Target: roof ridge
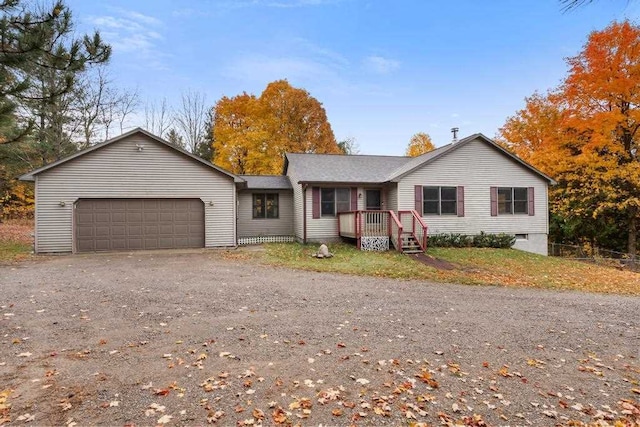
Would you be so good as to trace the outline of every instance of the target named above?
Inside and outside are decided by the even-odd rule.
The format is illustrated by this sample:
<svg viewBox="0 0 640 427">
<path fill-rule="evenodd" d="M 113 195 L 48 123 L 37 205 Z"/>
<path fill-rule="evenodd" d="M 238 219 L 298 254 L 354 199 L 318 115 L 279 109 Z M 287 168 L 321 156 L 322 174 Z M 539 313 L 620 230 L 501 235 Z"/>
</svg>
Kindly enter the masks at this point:
<svg viewBox="0 0 640 427">
<path fill-rule="evenodd" d="M 333 153 L 302 153 L 286 152 L 285 155 L 289 155 L 322 156 L 333 156 L 356 157 L 375 157 L 398 158 L 405 158 L 410 159 L 410 156 L 387 155 L 381 154 L 355 154 Z"/>
</svg>

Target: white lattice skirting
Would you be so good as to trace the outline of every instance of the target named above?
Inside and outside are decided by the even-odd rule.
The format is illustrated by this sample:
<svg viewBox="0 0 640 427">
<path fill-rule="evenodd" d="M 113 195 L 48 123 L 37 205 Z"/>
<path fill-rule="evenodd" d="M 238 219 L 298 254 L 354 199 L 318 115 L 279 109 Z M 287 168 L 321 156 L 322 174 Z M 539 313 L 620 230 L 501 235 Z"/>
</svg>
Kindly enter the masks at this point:
<svg viewBox="0 0 640 427">
<path fill-rule="evenodd" d="M 244 237 L 238 238 L 238 245 L 246 245 L 266 243 L 287 243 L 296 241 L 294 236 L 259 236 L 257 237 Z"/>
<path fill-rule="evenodd" d="M 366 251 L 389 251 L 389 237 L 361 237 L 361 250 Z"/>
</svg>

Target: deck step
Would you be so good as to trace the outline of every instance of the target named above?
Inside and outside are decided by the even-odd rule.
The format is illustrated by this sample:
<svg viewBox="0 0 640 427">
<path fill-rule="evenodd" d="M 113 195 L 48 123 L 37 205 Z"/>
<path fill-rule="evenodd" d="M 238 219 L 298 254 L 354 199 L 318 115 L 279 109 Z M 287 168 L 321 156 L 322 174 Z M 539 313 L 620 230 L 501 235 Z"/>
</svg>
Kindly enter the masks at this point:
<svg viewBox="0 0 640 427">
<path fill-rule="evenodd" d="M 416 250 L 403 250 L 403 254 L 411 254 L 424 253 L 424 251 L 418 249 Z"/>
</svg>

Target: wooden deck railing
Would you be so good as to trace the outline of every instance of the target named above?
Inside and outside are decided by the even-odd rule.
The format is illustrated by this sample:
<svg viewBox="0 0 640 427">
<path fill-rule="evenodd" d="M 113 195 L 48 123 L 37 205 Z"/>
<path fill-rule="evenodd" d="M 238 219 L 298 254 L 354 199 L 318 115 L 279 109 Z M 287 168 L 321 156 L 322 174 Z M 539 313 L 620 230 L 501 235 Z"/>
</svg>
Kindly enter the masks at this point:
<svg viewBox="0 0 640 427">
<path fill-rule="evenodd" d="M 402 237 L 403 233 L 411 233 L 416 239 L 422 250 L 426 250 L 427 240 L 427 226 L 419 215 L 416 210 L 399 211 L 397 215 L 394 211 L 372 210 L 360 210 L 338 213 L 338 223 L 339 235 L 343 237 L 355 238 L 360 248 L 361 237 L 373 237 L 388 236 L 395 249 L 402 252 Z"/>
<path fill-rule="evenodd" d="M 357 212 L 358 233 L 360 237 L 367 237 L 388 236 L 389 234 L 388 225 L 389 211 L 377 210 L 362 210 Z"/>
<path fill-rule="evenodd" d="M 337 214 L 338 220 L 338 225 L 339 235 L 344 237 L 357 238 L 357 211 L 350 211 L 348 212 L 341 212 Z"/>
<path fill-rule="evenodd" d="M 412 233 L 423 251 L 426 251 L 427 247 L 427 233 L 428 229 L 422 218 L 416 210 L 404 210 L 402 211 L 398 211 L 398 216 L 400 221 L 404 228 L 404 232 L 408 232 Z"/>
<path fill-rule="evenodd" d="M 388 211 L 390 212 L 389 217 L 389 226 L 390 234 L 389 236 L 392 243 L 396 250 L 402 252 L 402 238 L 403 228 L 402 224 L 397 216 L 393 211 Z"/>
</svg>

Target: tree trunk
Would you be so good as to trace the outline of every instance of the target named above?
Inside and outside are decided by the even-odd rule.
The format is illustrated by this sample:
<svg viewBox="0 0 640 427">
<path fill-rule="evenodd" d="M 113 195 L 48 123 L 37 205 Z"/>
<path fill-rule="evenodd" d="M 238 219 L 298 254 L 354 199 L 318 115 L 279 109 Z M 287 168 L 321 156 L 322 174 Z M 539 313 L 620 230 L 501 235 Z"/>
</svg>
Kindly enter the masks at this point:
<svg viewBox="0 0 640 427">
<path fill-rule="evenodd" d="M 636 248 L 637 226 L 637 218 L 635 212 L 632 213 L 629 224 L 628 245 L 628 251 L 634 260 L 636 256 Z"/>
</svg>

